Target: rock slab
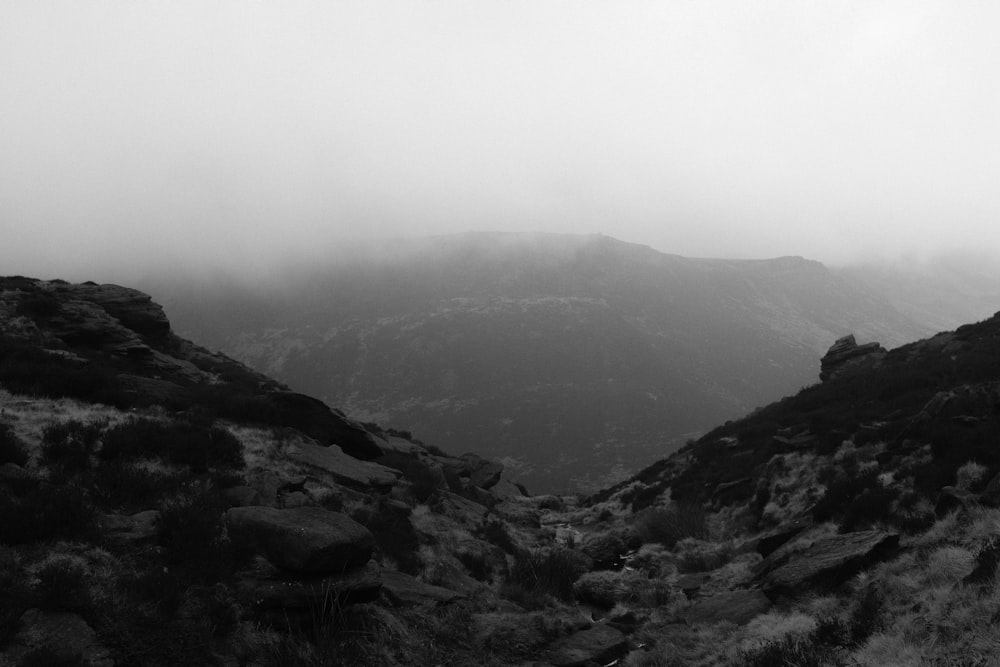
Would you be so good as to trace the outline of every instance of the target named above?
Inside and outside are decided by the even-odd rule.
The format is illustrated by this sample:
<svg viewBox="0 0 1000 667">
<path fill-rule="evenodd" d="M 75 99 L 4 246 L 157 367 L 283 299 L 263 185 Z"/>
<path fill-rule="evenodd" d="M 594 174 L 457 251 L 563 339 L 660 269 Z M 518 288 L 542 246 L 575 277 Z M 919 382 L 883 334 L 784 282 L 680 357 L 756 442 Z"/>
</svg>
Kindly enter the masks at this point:
<svg viewBox="0 0 1000 667">
<path fill-rule="evenodd" d="M 288 459 L 301 465 L 319 476 L 328 477 L 333 482 L 357 489 L 368 490 L 372 487 L 384 489 L 394 485 L 401 473 L 393 469 L 373 462 L 360 460 L 347 454 L 337 445 L 323 446 L 301 442 L 290 447 L 286 453 Z"/>
<path fill-rule="evenodd" d="M 276 566 L 291 572 L 307 574 L 339 574 L 368 562 L 374 549 L 374 537 L 368 529 L 343 514 L 316 507 L 302 507 L 290 509 L 279 509 L 262 506 L 235 507 L 227 511 L 226 518 L 231 537 L 254 548 Z"/>
<path fill-rule="evenodd" d="M 836 585 L 865 567 L 885 558 L 894 552 L 899 540 L 899 534 L 873 530 L 835 535 L 818 541 L 804 551 L 791 555 L 786 563 L 767 573 L 764 578 L 764 590 L 770 595 L 792 595 L 811 585 Z"/>
</svg>

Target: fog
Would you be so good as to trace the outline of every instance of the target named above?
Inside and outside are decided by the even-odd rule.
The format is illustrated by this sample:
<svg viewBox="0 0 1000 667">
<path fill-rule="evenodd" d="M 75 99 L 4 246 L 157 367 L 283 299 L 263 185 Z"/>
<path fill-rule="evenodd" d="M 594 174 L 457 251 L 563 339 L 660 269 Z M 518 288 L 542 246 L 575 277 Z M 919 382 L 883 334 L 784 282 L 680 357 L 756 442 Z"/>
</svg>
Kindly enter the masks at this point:
<svg viewBox="0 0 1000 667">
<path fill-rule="evenodd" d="M 480 230 L 602 233 L 675 254 L 740 258 L 801 255 L 834 264 L 871 259 L 901 261 L 1000 249 L 1000 86 L 996 85 L 998 5 L 993 3 L 894 1 L 694 1 L 672 2 L 524 1 L 346 2 L 120 2 L 4 0 L 0 10 L 0 274 L 125 281 L 152 272 L 231 272 L 264 280 L 283 264 L 328 258 L 348 241 Z"/>
</svg>

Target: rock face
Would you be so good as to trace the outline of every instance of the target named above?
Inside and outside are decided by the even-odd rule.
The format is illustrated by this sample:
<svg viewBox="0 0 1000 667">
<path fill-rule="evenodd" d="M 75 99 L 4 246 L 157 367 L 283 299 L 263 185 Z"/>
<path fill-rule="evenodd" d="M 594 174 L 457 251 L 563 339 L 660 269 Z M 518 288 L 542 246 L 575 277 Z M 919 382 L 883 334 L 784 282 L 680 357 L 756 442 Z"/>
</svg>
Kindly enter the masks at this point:
<svg viewBox="0 0 1000 667">
<path fill-rule="evenodd" d="M 740 625 L 744 625 L 760 614 L 769 610 L 771 606 L 770 600 L 759 590 L 736 590 L 717 594 L 698 602 L 686 611 L 683 616 L 684 620 L 690 624 L 711 624 L 724 621 Z"/>
<path fill-rule="evenodd" d="M 592 663 L 604 665 L 626 654 L 628 649 L 625 637 L 620 631 L 608 625 L 598 624 L 588 629 L 572 634 L 553 646 L 549 659 L 551 665 L 558 667 L 583 667 Z"/>
<path fill-rule="evenodd" d="M 879 343 L 875 342 L 858 345 L 853 334 L 839 338 L 829 349 L 821 361 L 820 380 L 826 381 L 841 374 L 850 368 L 854 368 L 881 360 L 887 352 Z"/>
<path fill-rule="evenodd" d="M 772 598 L 777 595 L 795 595 L 812 585 L 836 585 L 863 568 L 889 556 L 894 552 L 899 540 L 899 534 L 873 530 L 836 535 L 818 541 L 806 550 L 789 556 L 788 561 L 767 573 L 764 578 L 764 590 Z"/>
<path fill-rule="evenodd" d="M 226 514 L 227 524 L 233 539 L 254 547 L 274 565 L 294 573 L 313 574 L 339 574 L 368 562 L 374 550 L 374 537 L 368 529 L 342 514 L 317 507 L 303 507 L 291 509 L 278 509 L 260 506 L 231 508 Z"/>
</svg>

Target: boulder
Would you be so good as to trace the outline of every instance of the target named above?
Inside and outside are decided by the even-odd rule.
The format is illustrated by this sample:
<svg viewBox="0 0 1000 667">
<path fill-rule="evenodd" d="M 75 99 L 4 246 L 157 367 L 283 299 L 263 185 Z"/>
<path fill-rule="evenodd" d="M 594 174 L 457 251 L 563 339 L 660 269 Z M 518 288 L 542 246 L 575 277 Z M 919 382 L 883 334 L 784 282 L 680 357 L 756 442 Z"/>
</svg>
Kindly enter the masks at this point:
<svg viewBox="0 0 1000 667">
<path fill-rule="evenodd" d="M 20 617 L 20 629 L 13 642 L 1 656 L 5 655 L 12 660 L 10 664 L 17 664 L 24 655 L 36 650 L 47 650 L 64 664 L 85 664 L 94 667 L 113 667 L 115 663 L 111 656 L 110 650 L 100 644 L 96 632 L 77 614 L 65 612 L 49 612 L 31 608 Z"/>
<path fill-rule="evenodd" d="M 392 603 L 397 606 L 412 606 L 445 604 L 466 597 L 461 594 L 443 587 L 428 584 L 404 573 L 386 570 L 382 574 L 383 590 Z"/>
<path fill-rule="evenodd" d="M 332 482 L 360 490 L 378 489 L 385 490 L 395 484 L 400 475 L 399 471 L 370 461 L 363 461 L 348 455 L 338 445 L 322 446 L 305 442 L 297 442 L 286 449 L 285 454 L 288 460 L 298 464 L 311 474 L 322 479 L 325 478 Z"/>
<path fill-rule="evenodd" d="M 590 628 L 577 632 L 559 641 L 550 648 L 548 661 L 554 667 L 584 667 L 591 663 L 604 665 L 625 655 L 628 651 L 627 641 L 622 632 L 606 624 L 596 624 Z"/>
<path fill-rule="evenodd" d="M 858 345 L 853 335 L 847 335 L 837 340 L 829 349 L 821 360 L 821 368 L 820 377 L 821 381 L 826 381 L 843 373 L 853 368 L 876 363 L 886 356 L 887 352 L 880 344 L 875 342 Z"/>
<path fill-rule="evenodd" d="M 862 569 L 884 559 L 894 553 L 899 541 L 899 534 L 872 530 L 835 535 L 818 541 L 804 551 L 789 555 L 787 562 L 765 574 L 763 590 L 772 598 L 776 595 L 796 595 L 811 586 L 835 586 Z"/>
<path fill-rule="evenodd" d="M 761 556 L 765 558 L 773 553 L 780 547 L 785 544 L 794 537 L 803 531 L 807 524 L 803 522 L 796 522 L 778 528 L 759 538 L 756 544 L 756 550 Z"/>
<path fill-rule="evenodd" d="M 744 625 L 760 614 L 767 612 L 771 606 L 771 602 L 761 590 L 738 590 L 719 593 L 710 597 L 700 600 L 681 614 L 682 618 L 689 624 L 712 624 L 725 621 L 739 625 Z"/>
<path fill-rule="evenodd" d="M 290 509 L 279 509 L 261 506 L 231 508 L 227 511 L 226 518 L 230 535 L 234 540 L 254 548 L 276 566 L 292 572 L 311 574 L 339 574 L 368 561 L 374 549 L 374 537 L 368 529 L 343 514 L 316 507 L 302 507 Z"/>
</svg>

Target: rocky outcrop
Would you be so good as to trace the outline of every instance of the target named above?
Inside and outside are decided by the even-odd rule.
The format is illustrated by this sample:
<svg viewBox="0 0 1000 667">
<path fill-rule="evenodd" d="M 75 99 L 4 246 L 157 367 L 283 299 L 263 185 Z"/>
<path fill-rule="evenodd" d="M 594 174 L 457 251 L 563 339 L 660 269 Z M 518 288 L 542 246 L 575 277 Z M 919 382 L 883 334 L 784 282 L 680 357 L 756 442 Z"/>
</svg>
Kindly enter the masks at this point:
<svg viewBox="0 0 1000 667">
<path fill-rule="evenodd" d="M 333 410 L 320 400 L 290 391 L 266 393 L 267 404 L 277 413 L 280 422 L 297 429 L 322 444 L 335 444 L 352 457 L 365 460 L 374 460 L 383 454 L 375 437 L 361 425 L 347 418 L 337 411 Z"/>
<path fill-rule="evenodd" d="M 304 442 L 298 442 L 288 447 L 285 454 L 290 461 L 297 464 L 308 474 L 352 488 L 364 490 L 372 489 L 385 490 L 395 484 L 401 473 L 391 468 L 369 461 L 360 460 L 346 454 L 338 445 L 321 446 Z"/>
<path fill-rule="evenodd" d="M 884 358 L 887 352 L 879 343 L 875 342 L 857 345 L 854 335 L 848 335 L 838 339 L 829 349 L 821 361 L 820 380 L 826 381 L 841 374 L 850 369 L 855 369 L 871 365 Z"/>
<path fill-rule="evenodd" d="M 374 550 L 374 538 L 369 530 L 343 514 L 316 507 L 303 507 L 291 509 L 278 509 L 260 506 L 231 508 L 226 514 L 227 525 L 233 540 L 254 548 L 276 566 L 293 573 L 312 574 L 339 574 L 368 562 Z"/>
<path fill-rule="evenodd" d="M 899 534 L 872 530 L 835 535 L 818 541 L 806 550 L 788 555 L 788 561 L 767 572 L 763 580 L 764 591 L 772 598 L 778 595 L 798 595 L 811 586 L 835 586 L 862 569 L 888 557 L 894 553 L 899 541 Z"/>
</svg>

